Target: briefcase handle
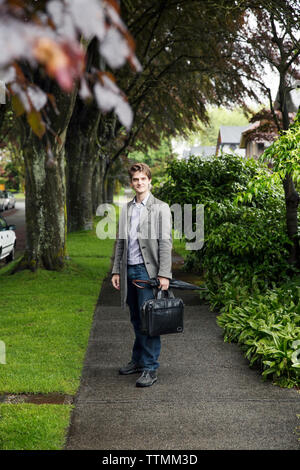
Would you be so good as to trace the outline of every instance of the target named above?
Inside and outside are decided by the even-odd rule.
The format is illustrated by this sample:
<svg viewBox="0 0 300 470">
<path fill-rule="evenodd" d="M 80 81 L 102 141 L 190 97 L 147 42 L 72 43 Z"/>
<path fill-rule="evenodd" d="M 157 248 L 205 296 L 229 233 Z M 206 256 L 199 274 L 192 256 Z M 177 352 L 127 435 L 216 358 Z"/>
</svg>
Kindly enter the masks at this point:
<svg viewBox="0 0 300 470">
<path fill-rule="evenodd" d="M 175 297 L 172 291 L 168 289 L 169 290 L 164 290 L 160 289 L 159 291 L 158 289 L 157 298 L 156 296 L 157 299 L 166 298 L 175 298 Z M 166 293 L 167 295 L 164 294 Z"/>
</svg>

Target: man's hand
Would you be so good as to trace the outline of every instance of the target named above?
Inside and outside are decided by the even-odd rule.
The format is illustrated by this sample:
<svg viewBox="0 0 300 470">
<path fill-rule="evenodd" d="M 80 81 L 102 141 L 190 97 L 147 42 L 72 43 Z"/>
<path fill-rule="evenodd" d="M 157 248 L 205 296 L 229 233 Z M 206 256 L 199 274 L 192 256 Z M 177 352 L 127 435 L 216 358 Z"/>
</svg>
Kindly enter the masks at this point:
<svg viewBox="0 0 300 470">
<path fill-rule="evenodd" d="M 169 287 L 169 280 L 168 278 L 160 277 L 158 275 L 159 282 L 160 280 L 160 285 L 159 287 L 163 290 L 167 290 Z"/>
<path fill-rule="evenodd" d="M 120 275 L 118 274 L 113 274 L 111 281 L 114 288 L 118 290 L 120 290 Z"/>
</svg>

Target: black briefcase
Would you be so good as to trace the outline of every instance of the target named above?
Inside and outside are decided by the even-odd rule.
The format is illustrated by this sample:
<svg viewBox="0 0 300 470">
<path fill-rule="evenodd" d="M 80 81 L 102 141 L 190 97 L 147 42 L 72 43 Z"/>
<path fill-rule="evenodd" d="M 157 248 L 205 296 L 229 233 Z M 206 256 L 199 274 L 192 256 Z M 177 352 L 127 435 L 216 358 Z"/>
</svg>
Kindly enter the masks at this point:
<svg viewBox="0 0 300 470">
<path fill-rule="evenodd" d="M 175 298 L 171 290 L 159 290 L 156 298 L 145 301 L 142 306 L 141 311 L 141 333 L 152 337 L 165 334 L 182 333 L 184 329 L 183 324 L 184 304 L 181 298 Z M 168 296 L 166 298 L 164 293 Z"/>
</svg>

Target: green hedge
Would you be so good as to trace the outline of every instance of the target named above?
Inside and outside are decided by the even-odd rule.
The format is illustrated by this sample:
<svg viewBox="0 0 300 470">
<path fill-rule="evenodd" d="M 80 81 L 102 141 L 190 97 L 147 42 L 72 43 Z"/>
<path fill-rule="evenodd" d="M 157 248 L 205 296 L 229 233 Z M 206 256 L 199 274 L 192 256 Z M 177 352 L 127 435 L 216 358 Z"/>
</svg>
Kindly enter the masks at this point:
<svg viewBox="0 0 300 470">
<path fill-rule="evenodd" d="M 186 161 L 175 160 L 169 165 L 168 176 L 156 191 L 156 195 L 170 204 L 204 204 L 204 233 L 205 239 L 203 249 L 196 251 L 191 251 L 187 257 L 186 264 L 187 269 L 206 273 L 206 279 L 212 292 L 216 290 L 224 281 L 229 281 L 237 275 L 245 282 L 251 282 L 253 275 L 257 276 L 262 285 L 284 279 L 288 266 L 287 262 L 289 241 L 285 226 L 285 205 L 282 185 L 279 179 L 252 159 L 245 159 L 237 155 L 222 155 L 207 161 L 195 156 Z"/>
</svg>

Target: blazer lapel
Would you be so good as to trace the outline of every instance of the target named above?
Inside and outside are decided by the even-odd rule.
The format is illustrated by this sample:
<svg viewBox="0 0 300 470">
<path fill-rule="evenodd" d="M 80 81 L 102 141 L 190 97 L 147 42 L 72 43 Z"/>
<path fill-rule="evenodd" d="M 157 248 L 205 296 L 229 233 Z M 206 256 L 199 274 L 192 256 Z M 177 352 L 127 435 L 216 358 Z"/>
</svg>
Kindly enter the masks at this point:
<svg viewBox="0 0 300 470">
<path fill-rule="evenodd" d="M 126 216 L 127 220 L 126 218 L 126 246 L 128 246 L 128 239 L 130 228 L 130 221 L 132 210 L 132 209 L 134 198 L 125 206 L 123 207 L 126 207 L 126 211 L 127 211 Z"/>
</svg>

